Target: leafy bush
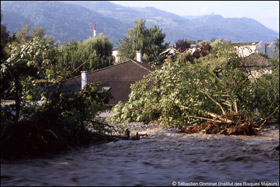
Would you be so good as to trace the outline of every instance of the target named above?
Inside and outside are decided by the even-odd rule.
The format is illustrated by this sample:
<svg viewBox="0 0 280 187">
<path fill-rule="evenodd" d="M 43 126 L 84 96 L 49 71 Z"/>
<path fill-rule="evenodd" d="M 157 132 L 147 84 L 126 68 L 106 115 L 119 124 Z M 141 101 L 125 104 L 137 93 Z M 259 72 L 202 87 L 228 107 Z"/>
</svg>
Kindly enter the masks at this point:
<svg viewBox="0 0 280 187">
<path fill-rule="evenodd" d="M 58 90 L 50 95 L 50 98 L 45 98 L 44 102 L 32 113 L 23 110 L 22 115 L 29 113 L 30 115 L 28 119 L 35 120 L 41 120 L 46 122 L 50 122 L 50 124 L 54 122 L 60 124 L 67 124 L 72 125 L 78 128 L 85 129 L 90 127 L 94 131 L 100 133 L 104 133 L 104 129 L 100 129 L 94 126 L 93 120 L 96 114 L 100 111 L 104 109 L 104 103 L 108 102 L 111 94 L 100 87 L 101 83 L 88 83 L 82 91 L 76 93 L 72 93 L 65 95 Z"/>
<path fill-rule="evenodd" d="M 58 73 L 59 69 L 58 62 L 61 52 L 55 44 L 46 37 L 28 37 L 28 41 L 22 40 L 20 44 L 14 41 L 8 44 L 10 48 L 10 57 L 1 64 L 1 82 L 8 82 L 1 91 L 1 99 L 11 95 L 15 100 L 14 106 L 7 106 L 1 107 L 1 145 L 2 149 L 1 156 L 8 158 L 16 156 L 34 156 L 48 152 L 58 152 L 70 146 L 76 146 L 88 144 L 88 143 L 102 141 L 106 133 L 110 132 L 105 123 L 100 123 L 93 120 L 98 111 L 103 110 L 104 104 L 110 99 L 110 94 L 101 88 L 100 83 L 88 83 L 81 92 L 64 95 L 60 92 L 60 88 L 64 80 L 71 76 L 69 69 Z M 91 40 L 86 41 L 84 58 L 91 60 L 99 60 L 108 54 L 113 45 L 102 35 L 93 41 Z M 58 82 L 59 86 L 49 97 L 45 87 L 52 81 Z M 106 54 L 99 56 L 92 53 L 94 47 L 104 47 Z M 75 72 L 82 66 L 75 67 Z"/>
<path fill-rule="evenodd" d="M 85 86 L 83 90 L 78 93 L 72 93 L 64 96 L 59 90 L 51 94 L 50 98 L 46 98 L 41 105 L 37 103 L 23 102 L 19 122 L 13 122 L 14 117 L 6 106 L 4 111 L 1 110 L 1 116 L 5 124 L 1 124 L 1 143 L 2 151 L 1 156 L 5 158 L 41 156 L 47 153 L 55 153 L 69 149 L 69 146 L 73 147 L 87 145 L 90 143 L 97 143 L 106 139 L 110 129 L 107 129 L 104 123 L 100 123 L 94 120 L 96 113 L 104 108 L 104 104 L 110 98 L 110 94 L 100 87 L 100 84 L 90 83 Z"/>
</svg>

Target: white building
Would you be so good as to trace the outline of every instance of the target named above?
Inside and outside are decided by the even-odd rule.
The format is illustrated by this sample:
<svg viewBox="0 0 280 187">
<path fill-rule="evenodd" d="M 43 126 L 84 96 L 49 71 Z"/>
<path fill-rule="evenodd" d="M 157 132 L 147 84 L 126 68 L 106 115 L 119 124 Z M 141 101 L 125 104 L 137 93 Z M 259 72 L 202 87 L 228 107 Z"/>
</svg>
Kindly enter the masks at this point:
<svg viewBox="0 0 280 187">
<path fill-rule="evenodd" d="M 265 54 L 266 50 L 266 48 L 265 44 L 261 41 L 257 42 L 253 42 L 237 43 L 231 43 L 231 45 L 235 46 L 235 47 L 237 50 L 239 55 L 243 57 L 246 57 L 254 53 L 261 53 Z"/>
<path fill-rule="evenodd" d="M 269 43 L 271 44 L 267 44 L 266 47 L 266 53 L 265 53 L 268 57 L 269 58 L 275 58 L 279 57 L 279 54 L 277 54 L 277 50 L 276 45 L 275 43 Z"/>
<path fill-rule="evenodd" d="M 268 58 L 275 58 L 277 54 L 276 53 L 276 46 L 274 43 L 266 44 L 261 41 L 257 41 L 259 42 L 254 42 L 236 43 L 231 43 L 231 45 L 235 46 L 235 47 L 237 50 L 239 55 L 243 57 L 246 57 L 254 53 L 259 53 L 266 54 Z"/>
</svg>

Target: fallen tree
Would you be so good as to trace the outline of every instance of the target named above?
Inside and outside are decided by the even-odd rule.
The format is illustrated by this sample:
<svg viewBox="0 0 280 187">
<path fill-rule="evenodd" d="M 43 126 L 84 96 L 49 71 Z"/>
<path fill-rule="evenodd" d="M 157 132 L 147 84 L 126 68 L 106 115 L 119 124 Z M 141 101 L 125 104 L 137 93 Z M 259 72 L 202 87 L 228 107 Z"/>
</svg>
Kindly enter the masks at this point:
<svg viewBox="0 0 280 187">
<path fill-rule="evenodd" d="M 163 64 L 162 68 L 153 72 L 144 79 L 131 86 L 132 90 L 128 103 L 120 103 L 113 108 L 114 115 L 109 119 L 116 123 L 125 123 L 135 121 L 148 123 L 151 121 L 156 121 L 164 126 L 171 126 L 183 129 L 188 129 L 188 132 L 201 132 L 206 130 L 207 133 L 221 132 L 225 134 L 255 134 L 262 126 L 262 124 L 271 119 L 279 119 L 279 113 L 273 112 L 279 106 L 279 59 L 275 61 L 274 66 L 271 66 L 271 74 L 262 73 L 264 67 L 257 67 L 253 69 L 249 69 L 242 66 L 244 59 L 237 54 L 235 49 L 230 46 L 225 42 L 220 42 L 205 56 L 194 60 L 189 52 L 179 55 L 176 61 L 169 60 Z M 253 71 L 259 71 L 261 75 L 252 79 Z M 269 119 L 263 120 L 270 115 Z"/>
<path fill-rule="evenodd" d="M 215 118 L 207 120 L 207 121 L 199 125 L 187 127 L 188 128 L 180 128 L 178 132 L 181 133 L 183 132 L 188 133 L 197 133 L 216 134 L 218 133 L 228 135 L 257 135 L 263 126 L 267 121 L 275 112 L 279 110 L 279 105 L 272 114 L 266 118 L 265 119 L 261 125 L 259 125 L 251 120 L 251 119 L 245 117 L 239 114 L 235 114 L 223 116 L 215 115 L 214 114 Z"/>
</svg>

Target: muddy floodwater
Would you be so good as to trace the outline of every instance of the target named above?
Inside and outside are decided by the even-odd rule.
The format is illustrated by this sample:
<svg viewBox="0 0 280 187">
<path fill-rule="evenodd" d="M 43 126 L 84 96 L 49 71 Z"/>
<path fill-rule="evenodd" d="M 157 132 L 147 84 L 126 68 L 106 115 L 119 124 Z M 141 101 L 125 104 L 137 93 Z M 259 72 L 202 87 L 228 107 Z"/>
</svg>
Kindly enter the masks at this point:
<svg viewBox="0 0 280 187">
<path fill-rule="evenodd" d="M 279 128 L 275 127 L 265 129 L 260 136 L 229 136 L 218 134 L 214 135 L 204 134 L 182 134 L 176 133 L 174 129 L 167 129 L 156 126 L 150 126 L 138 123 L 133 126 L 141 125 L 141 129 L 131 128 L 133 134 L 136 130 L 149 135 L 141 140 L 125 140 L 103 144 L 44 158 L 38 159 L 15 161 L 11 162 L 7 161 L 1 161 L 1 186 L 32 185 L 44 185 L 57 186 L 61 185 L 74 186 L 100 186 L 104 185 L 108 186 L 116 185 L 120 186 L 149 185 L 201 185 L 223 186 L 242 184 L 254 185 L 262 184 L 279 185 L 279 151 L 273 149 L 279 145 Z"/>
</svg>

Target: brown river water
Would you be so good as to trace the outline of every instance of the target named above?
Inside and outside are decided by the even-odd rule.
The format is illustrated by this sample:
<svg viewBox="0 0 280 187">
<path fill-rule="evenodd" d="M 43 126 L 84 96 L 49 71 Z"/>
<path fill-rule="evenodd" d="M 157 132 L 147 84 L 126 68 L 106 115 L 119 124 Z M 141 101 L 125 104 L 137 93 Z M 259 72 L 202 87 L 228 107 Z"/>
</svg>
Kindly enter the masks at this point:
<svg viewBox="0 0 280 187">
<path fill-rule="evenodd" d="M 1 161 L 1 186 L 48 186 L 110 186 L 114 185 L 123 186 L 131 186 L 160 185 L 169 186 L 173 185 L 182 186 L 192 185 L 199 186 L 236 186 L 279 185 L 279 151 L 274 149 L 279 143 L 279 128 L 276 127 L 264 129 L 261 135 L 255 136 L 229 136 L 218 134 L 182 134 L 176 133 L 174 129 L 160 128 L 162 127 L 145 125 L 138 123 L 133 123 L 134 127 L 140 125 L 141 129 L 131 129 L 133 134 L 136 130 L 149 135 L 139 140 L 125 140 L 98 145 L 44 158 L 15 161 Z"/>
</svg>

